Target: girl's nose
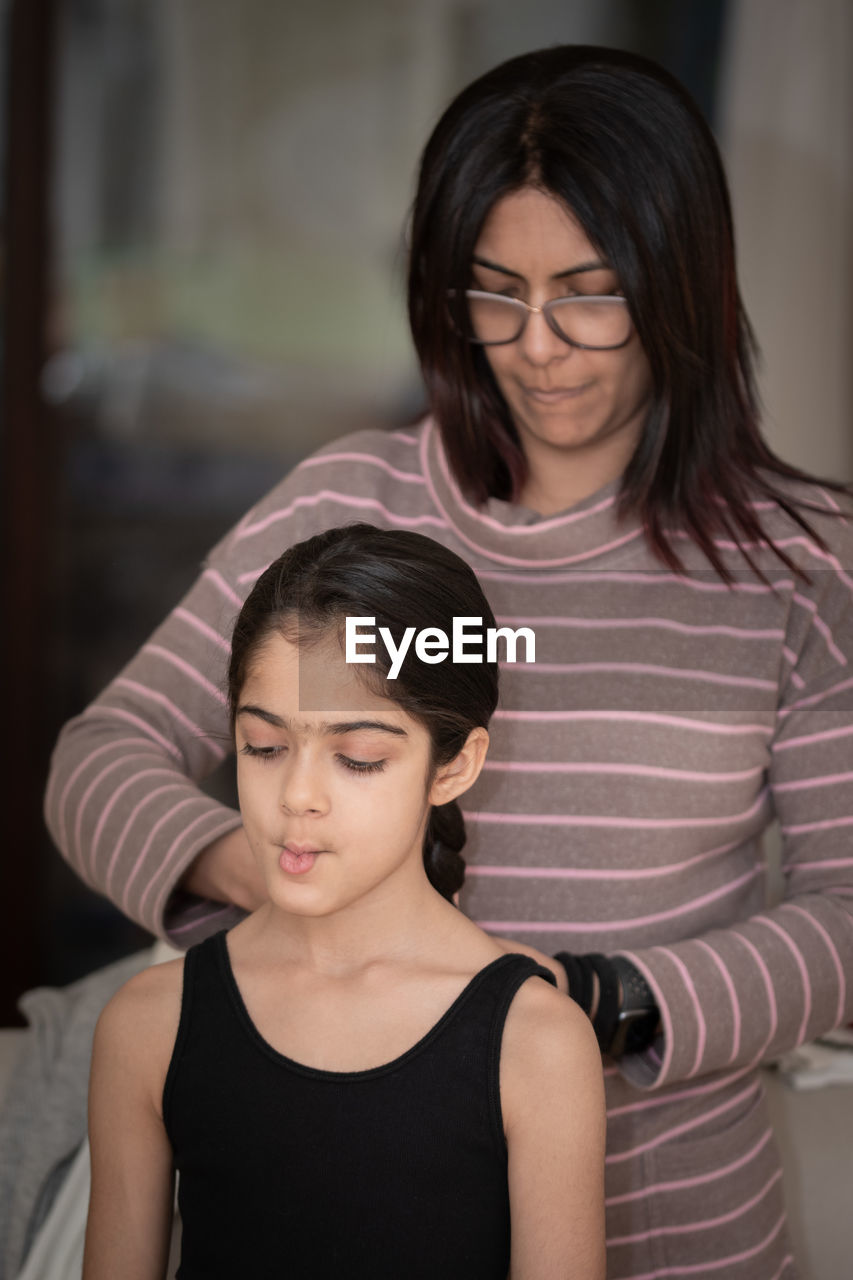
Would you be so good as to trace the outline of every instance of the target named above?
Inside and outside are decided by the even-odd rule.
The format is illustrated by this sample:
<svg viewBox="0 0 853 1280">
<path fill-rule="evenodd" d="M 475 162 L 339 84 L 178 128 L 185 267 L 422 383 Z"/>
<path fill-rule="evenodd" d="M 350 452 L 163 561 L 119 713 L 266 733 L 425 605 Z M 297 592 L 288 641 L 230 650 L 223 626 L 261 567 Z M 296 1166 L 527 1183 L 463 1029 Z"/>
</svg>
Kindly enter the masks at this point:
<svg viewBox="0 0 853 1280">
<path fill-rule="evenodd" d="M 291 757 L 287 763 L 282 780 L 279 795 L 280 806 L 293 815 L 322 814 L 328 810 L 328 800 L 321 776 L 321 771 L 310 760 Z"/>
</svg>

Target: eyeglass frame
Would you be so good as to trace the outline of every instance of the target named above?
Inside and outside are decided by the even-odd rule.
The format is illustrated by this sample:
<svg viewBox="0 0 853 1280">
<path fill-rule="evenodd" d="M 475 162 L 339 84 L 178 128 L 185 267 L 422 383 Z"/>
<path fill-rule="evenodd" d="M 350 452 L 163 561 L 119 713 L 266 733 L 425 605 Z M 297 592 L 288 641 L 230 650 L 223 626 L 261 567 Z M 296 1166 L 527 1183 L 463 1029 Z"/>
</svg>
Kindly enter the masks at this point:
<svg viewBox="0 0 853 1280">
<path fill-rule="evenodd" d="M 570 295 L 548 300 L 540 306 L 535 306 L 520 298 L 514 298 L 488 291 L 471 289 L 449 291 L 450 297 L 456 297 L 461 293 L 466 299 L 471 298 L 495 299 L 525 311 L 519 331 L 512 338 L 489 341 L 465 334 L 467 341 L 474 345 L 487 346 L 507 345 L 520 339 L 524 332 L 530 314 L 541 314 L 552 332 L 569 345 L 578 349 L 598 351 L 619 350 L 631 340 L 633 326 L 629 312 L 629 333 L 621 343 L 604 346 L 599 346 L 581 343 L 566 336 L 559 328 L 550 313 L 555 304 L 577 301 L 601 301 L 618 302 L 627 307 L 627 299 L 622 295 L 609 294 L 603 295 Z"/>
</svg>

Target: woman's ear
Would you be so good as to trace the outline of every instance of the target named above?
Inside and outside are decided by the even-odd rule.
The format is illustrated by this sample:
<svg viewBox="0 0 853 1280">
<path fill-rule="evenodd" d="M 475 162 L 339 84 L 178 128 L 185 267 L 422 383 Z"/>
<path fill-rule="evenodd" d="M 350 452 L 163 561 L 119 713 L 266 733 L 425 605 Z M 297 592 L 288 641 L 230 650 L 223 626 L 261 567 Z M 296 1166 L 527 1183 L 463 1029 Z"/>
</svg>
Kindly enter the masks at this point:
<svg viewBox="0 0 853 1280">
<path fill-rule="evenodd" d="M 433 805 L 440 805 L 450 802 L 469 789 L 479 775 L 484 762 L 489 743 L 489 735 L 484 727 L 475 727 L 469 734 L 460 752 L 448 763 L 438 768 L 430 786 L 428 797 L 429 803 Z"/>
</svg>

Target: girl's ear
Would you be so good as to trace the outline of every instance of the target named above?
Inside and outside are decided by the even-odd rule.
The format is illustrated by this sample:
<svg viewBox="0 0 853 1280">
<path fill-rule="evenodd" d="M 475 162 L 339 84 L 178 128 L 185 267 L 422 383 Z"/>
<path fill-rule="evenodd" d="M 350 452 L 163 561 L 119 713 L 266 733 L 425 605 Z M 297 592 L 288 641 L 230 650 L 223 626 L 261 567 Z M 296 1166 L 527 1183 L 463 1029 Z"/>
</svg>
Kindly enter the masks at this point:
<svg viewBox="0 0 853 1280">
<path fill-rule="evenodd" d="M 441 805 L 449 802 L 468 790 L 479 775 L 484 762 L 489 743 L 489 735 L 484 727 L 475 727 L 469 734 L 460 752 L 448 763 L 438 768 L 431 784 L 428 796 L 429 803 L 433 805 Z"/>
</svg>

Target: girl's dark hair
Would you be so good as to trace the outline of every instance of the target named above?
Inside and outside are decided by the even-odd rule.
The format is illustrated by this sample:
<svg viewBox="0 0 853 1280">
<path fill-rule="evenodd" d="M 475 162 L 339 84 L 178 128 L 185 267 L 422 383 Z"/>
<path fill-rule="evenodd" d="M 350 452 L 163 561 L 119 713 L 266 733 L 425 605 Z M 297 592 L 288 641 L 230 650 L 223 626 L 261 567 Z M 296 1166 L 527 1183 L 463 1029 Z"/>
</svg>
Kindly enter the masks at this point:
<svg viewBox="0 0 853 1280">
<path fill-rule="evenodd" d="M 409 531 L 387 531 L 359 523 L 328 530 L 291 547 L 260 576 L 244 604 L 234 626 L 227 689 L 232 728 L 242 688 L 256 653 L 271 634 L 280 634 L 305 646 L 335 633 L 343 644 L 345 617 L 374 617 L 374 633 L 387 626 L 398 646 L 407 627 L 437 627 L 451 636 L 454 617 L 482 617 L 483 629 L 496 626 L 493 613 L 472 569 L 461 558 L 431 538 Z M 370 690 L 392 700 L 428 730 L 431 742 L 431 770 L 448 763 L 459 753 L 473 727 L 487 727 L 498 697 L 498 663 L 494 662 L 456 664 L 449 660 L 433 665 L 418 660 L 411 645 L 396 680 L 387 680 L 390 662 L 385 644 L 375 644 L 376 663 L 355 665 L 354 671 Z M 449 900 L 463 884 L 466 864 L 460 855 L 467 835 L 459 806 L 453 801 L 432 808 L 424 840 L 424 862 L 429 881 Z"/>
<path fill-rule="evenodd" d="M 587 46 L 562 46 L 516 56 L 471 83 L 445 110 L 424 150 L 413 212 L 408 290 L 410 322 L 431 405 L 452 470 L 470 500 L 516 499 L 526 475 L 526 461 L 511 417 L 481 349 L 459 339 L 466 326 L 464 289 L 469 287 L 472 253 L 487 215 L 499 199 L 529 185 L 555 196 L 578 220 L 592 244 L 615 269 L 652 372 L 653 402 L 639 443 L 622 479 L 620 510 L 640 513 L 651 547 L 672 569 L 684 569 L 673 543 L 675 530 L 686 530 L 724 580 L 731 578 L 714 543 L 715 534 L 733 539 L 752 566 L 747 544 L 767 539 L 753 503 L 768 497 L 821 543 L 799 510 L 812 507 L 781 492 L 778 479 L 810 480 L 807 474 L 777 458 L 761 436 L 754 372 L 755 341 L 737 290 L 732 220 L 725 175 L 715 141 L 697 106 L 675 78 L 650 61 L 626 52 Z M 789 557 L 771 542 L 779 559 L 792 568 Z M 825 481 L 836 492 L 846 487 Z"/>
</svg>

